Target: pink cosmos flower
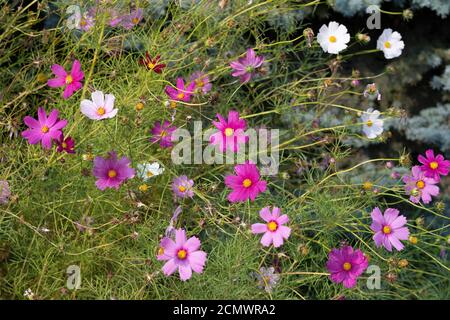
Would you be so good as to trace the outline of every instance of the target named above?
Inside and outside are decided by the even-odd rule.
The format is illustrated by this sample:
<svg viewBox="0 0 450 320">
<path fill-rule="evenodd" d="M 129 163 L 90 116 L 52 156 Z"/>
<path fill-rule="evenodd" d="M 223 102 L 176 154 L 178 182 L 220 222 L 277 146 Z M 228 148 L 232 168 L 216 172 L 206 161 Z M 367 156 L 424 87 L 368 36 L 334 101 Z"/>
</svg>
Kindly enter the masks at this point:
<svg viewBox="0 0 450 320">
<path fill-rule="evenodd" d="M 333 282 L 338 283 L 343 283 L 344 287 L 349 288 L 353 288 L 356 284 L 357 278 L 364 272 L 368 265 L 368 261 L 362 252 L 358 249 L 354 250 L 351 246 L 345 246 L 340 249 L 334 249 L 329 253 L 328 260 L 326 266 L 330 273 L 330 278 Z"/>
<path fill-rule="evenodd" d="M 243 164 L 236 165 L 234 169 L 236 175 L 229 175 L 225 177 L 225 185 L 233 190 L 228 196 L 227 199 L 231 202 L 243 202 L 249 199 L 253 202 L 259 193 L 264 192 L 266 189 L 267 182 L 263 180 L 260 180 L 260 176 L 259 171 L 255 164 L 247 162 Z"/>
<path fill-rule="evenodd" d="M 63 152 L 63 151 L 70 154 L 74 154 L 75 152 L 74 148 L 75 146 L 75 142 L 73 138 L 71 137 L 67 137 L 66 139 L 62 133 L 56 141 L 55 140 L 57 147 L 57 152 Z"/>
<path fill-rule="evenodd" d="M 115 9 L 110 9 L 108 10 L 109 18 L 109 24 L 111 27 L 115 27 L 121 23 L 122 21 L 126 16 L 127 15 L 124 15 Z"/>
<path fill-rule="evenodd" d="M 162 269 L 163 273 L 167 276 L 169 276 L 178 270 L 181 280 L 185 281 L 191 278 L 193 271 L 197 273 L 202 273 L 206 260 L 207 254 L 203 251 L 199 250 L 201 245 L 200 241 L 196 236 L 186 239 L 186 232 L 182 229 L 175 230 L 175 241 L 167 237 L 166 237 L 161 240 L 160 247 L 157 258 L 159 260 L 167 261 Z"/>
<path fill-rule="evenodd" d="M 98 90 L 91 93 L 92 101 L 87 99 L 82 100 L 80 104 L 80 109 L 83 114 L 90 119 L 95 120 L 100 120 L 109 118 L 113 118 L 117 113 L 118 109 L 114 107 L 115 97 L 111 94 L 105 94 L 101 91 Z"/>
<path fill-rule="evenodd" d="M 246 56 L 239 59 L 230 63 L 231 68 L 233 69 L 232 76 L 236 77 L 240 77 L 240 81 L 243 83 L 250 81 L 252 77 L 256 75 L 257 68 L 261 67 L 265 59 L 263 56 L 257 56 L 254 50 L 250 48 L 246 51 Z"/>
<path fill-rule="evenodd" d="M 264 233 L 260 243 L 264 246 L 269 246 L 273 243 L 274 247 L 279 247 L 284 243 L 283 239 L 287 239 L 290 235 L 291 230 L 289 227 L 282 225 L 289 221 L 288 215 L 284 214 L 280 216 L 281 211 L 279 207 L 274 207 L 271 213 L 270 207 L 264 207 L 260 212 L 260 217 L 267 223 L 256 223 L 251 226 L 252 232 L 254 234 Z"/>
<path fill-rule="evenodd" d="M 106 158 L 98 156 L 94 159 L 93 175 L 97 178 L 96 185 L 100 190 L 104 190 L 107 188 L 112 188 L 119 189 L 120 186 L 125 180 L 133 178 L 135 174 L 135 170 L 129 166 L 131 162 L 128 158 L 124 156 L 119 160 L 115 151 L 111 151 Z"/>
<path fill-rule="evenodd" d="M 7 204 L 11 195 L 11 194 L 8 182 L 5 180 L 0 180 L 0 204 Z"/>
<path fill-rule="evenodd" d="M 150 142 L 154 143 L 159 141 L 159 143 L 162 148 L 166 148 L 171 147 L 173 146 L 172 141 L 172 133 L 177 129 L 175 126 L 171 126 L 170 122 L 166 120 L 162 125 L 159 121 L 154 123 L 154 127 L 151 129 L 151 133 L 152 137 L 150 138 Z"/>
<path fill-rule="evenodd" d="M 178 101 L 189 102 L 190 98 L 193 93 L 196 84 L 193 80 L 186 88 L 185 85 L 184 80 L 180 77 L 178 78 L 177 79 L 176 88 L 175 88 L 171 86 L 166 86 L 165 91 L 171 100 Z"/>
<path fill-rule="evenodd" d="M 194 194 L 192 188 L 194 184 L 193 180 L 189 179 L 187 176 L 183 175 L 174 179 L 172 185 L 172 189 L 175 195 L 181 198 L 185 198 L 188 197 L 192 198 Z"/>
<path fill-rule="evenodd" d="M 195 84 L 195 90 L 204 94 L 205 94 L 211 90 L 212 86 L 209 79 L 208 75 L 203 72 L 199 71 L 195 71 L 190 77 L 190 80 L 194 82 Z"/>
<path fill-rule="evenodd" d="M 124 17 L 123 18 L 121 22 L 122 26 L 126 29 L 129 30 L 133 28 L 135 26 L 139 24 L 143 17 L 143 10 L 139 8 L 137 8 L 128 15 Z"/>
<path fill-rule="evenodd" d="M 399 240 L 408 240 L 409 236 L 409 230 L 405 225 L 407 221 L 403 215 L 399 215 L 399 210 L 391 208 L 386 209 L 384 215 L 382 213 L 378 207 L 377 207 L 372 210 L 371 216 L 373 221 L 370 228 L 376 233 L 373 238 L 377 247 L 384 246 L 388 251 L 392 251 L 392 246 L 399 251 L 405 247 Z"/>
<path fill-rule="evenodd" d="M 93 27 L 95 23 L 94 16 L 89 13 L 85 13 L 81 19 L 80 18 L 79 27 L 82 31 L 88 31 Z"/>
<path fill-rule="evenodd" d="M 227 148 L 234 152 L 239 152 L 239 144 L 245 144 L 249 138 L 244 132 L 246 128 L 246 121 L 239 118 L 239 113 L 236 111 L 230 111 L 228 115 L 228 120 L 224 119 L 220 114 L 217 114 L 217 118 L 219 119 L 219 122 L 213 121 L 214 126 L 220 131 L 210 136 L 210 143 L 214 145 L 218 145 L 220 151 L 225 152 Z"/>
<path fill-rule="evenodd" d="M 410 195 L 410 200 L 415 203 L 419 203 L 421 199 L 426 204 L 432 201 L 432 196 L 437 196 L 439 193 L 439 187 L 435 185 L 439 182 L 434 179 L 425 176 L 425 173 L 421 170 L 420 166 L 414 166 L 412 169 L 412 173 L 410 176 L 406 174 L 403 178 L 403 182 L 405 183 L 405 187 L 406 193 Z"/>
<path fill-rule="evenodd" d="M 48 80 L 47 85 L 53 88 L 58 87 L 65 87 L 63 94 L 63 99 L 68 99 L 75 91 L 79 90 L 82 86 L 81 81 L 84 77 L 84 73 L 81 69 L 81 65 L 78 60 L 74 60 L 70 74 L 67 74 L 63 67 L 57 64 L 52 65 L 51 69 L 56 76 L 56 78 L 50 79 Z"/>
<path fill-rule="evenodd" d="M 418 161 L 422 164 L 421 169 L 424 173 L 426 177 L 432 178 L 437 181 L 440 181 L 440 175 L 447 176 L 449 172 L 450 166 L 450 160 L 445 160 L 444 156 L 440 154 L 435 156 L 433 151 L 434 150 L 430 149 L 425 152 L 426 156 L 418 155 Z"/>
<path fill-rule="evenodd" d="M 52 110 L 47 117 L 45 110 L 39 106 L 38 111 L 38 120 L 37 120 L 27 115 L 24 119 L 24 123 L 30 128 L 22 132 L 22 137 L 28 140 L 29 144 L 36 144 L 40 141 L 45 149 L 51 149 L 53 139 L 58 139 L 62 133 L 61 129 L 67 125 L 67 120 L 61 120 L 58 118 L 59 112 L 56 108 Z"/>
</svg>

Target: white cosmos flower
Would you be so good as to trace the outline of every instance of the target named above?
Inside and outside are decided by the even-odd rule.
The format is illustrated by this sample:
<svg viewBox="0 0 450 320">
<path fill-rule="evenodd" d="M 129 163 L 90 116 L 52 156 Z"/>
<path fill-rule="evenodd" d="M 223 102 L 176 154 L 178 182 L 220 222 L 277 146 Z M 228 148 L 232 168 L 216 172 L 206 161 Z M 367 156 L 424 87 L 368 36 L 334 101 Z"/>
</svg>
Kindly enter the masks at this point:
<svg viewBox="0 0 450 320">
<path fill-rule="evenodd" d="M 148 163 L 138 164 L 137 166 L 138 176 L 145 181 L 153 177 L 161 174 L 164 170 L 164 168 L 160 166 L 161 165 L 157 162 L 152 162 L 154 163 Z"/>
<path fill-rule="evenodd" d="M 84 115 L 93 120 L 99 120 L 108 118 L 112 118 L 118 113 L 118 108 L 114 109 L 114 103 L 115 99 L 114 95 L 110 94 L 104 95 L 102 91 L 96 91 L 91 94 L 92 100 L 93 101 L 85 99 L 81 101 L 81 111 Z"/>
<path fill-rule="evenodd" d="M 350 40 L 350 36 L 345 26 L 333 21 L 329 22 L 328 26 L 324 25 L 320 28 L 317 36 L 317 40 L 324 51 L 333 54 L 337 54 L 341 51 L 347 48 L 347 44 Z"/>
<path fill-rule="evenodd" d="M 385 29 L 378 39 L 377 42 L 377 49 L 382 50 L 386 59 L 392 59 L 397 57 L 401 55 L 405 45 L 402 40 L 402 36 L 397 32 L 390 29 Z"/>
<path fill-rule="evenodd" d="M 383 120 L 379 118 L 381 113 L 377 110 L 372 109 L 374 108 L 369 108 L 366 112 L 365 111 L 361 117 L 361 119 L 363 123 L 363 132 L 368 137 L 366 138 L 373 139 L 382 134 L 384 121 Z"/>
</svg>

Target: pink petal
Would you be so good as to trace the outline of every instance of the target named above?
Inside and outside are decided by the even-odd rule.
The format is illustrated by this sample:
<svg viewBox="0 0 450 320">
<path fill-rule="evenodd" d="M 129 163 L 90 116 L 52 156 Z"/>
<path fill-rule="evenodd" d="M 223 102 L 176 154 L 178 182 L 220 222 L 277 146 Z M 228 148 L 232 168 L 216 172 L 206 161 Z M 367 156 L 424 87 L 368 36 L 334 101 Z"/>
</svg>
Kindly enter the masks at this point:
<svg viewBox="0 0 450 320">
<path fill-rule="evenodd" d="M 205 252 L 201 251 L 196 251 L 189 254 L 189 262 L 191 266 L 193 271 L 197 273 L 201 273 L 202 272 L 206 261 L 206 257 L 207 255 Z"/>
<path fill-rule="evenodd" d="M 178 270 L 179 270 L 180 278 L 183 281 L 185 281 L 191 278 L 192 274 L 192 269 L 190 265 L 188 264 L 184 265 L 179 265 Z"/>
<path fill-rule="evenodd" d="M 260 214 L 260 216 L 264 221 L 269 222 L 274 219 L 271 212 L 269 207 L 264 207 L 266 208 L 261 209 Z"/>
<path fill-rule="evenodd" d="M 199 239 L 195 236 L 190 238 L 185 242 L 184 247 L 190 252 L 197 251 L 200 247 L 201 243 Z"/>
<path fill-rule="evenodd" d="M 175 261 L 175 259 L 171 259 L 166 262 L 162 269 L 164 274 L 167 276 L 169 276 L 175 272 L 178 266 L 177 265 Z"/>
<path fill-rule="evenodd" d="M 273 239 L 272 234 L 271 232 L 266 232 L 261 239 L 261 241 L 260 241 L 262 245 L 268 247 L 266 246 L 270 246 L 270 243 L 271 245 Z"/>
<path fill-rule="evenodd" d="M 251 229 L 253 234 L 257 234 L 267 232 L 267 226 L 266 224 L 258 223 L 254 223 L 256 224 L 252 224 Z"/>
</svg>

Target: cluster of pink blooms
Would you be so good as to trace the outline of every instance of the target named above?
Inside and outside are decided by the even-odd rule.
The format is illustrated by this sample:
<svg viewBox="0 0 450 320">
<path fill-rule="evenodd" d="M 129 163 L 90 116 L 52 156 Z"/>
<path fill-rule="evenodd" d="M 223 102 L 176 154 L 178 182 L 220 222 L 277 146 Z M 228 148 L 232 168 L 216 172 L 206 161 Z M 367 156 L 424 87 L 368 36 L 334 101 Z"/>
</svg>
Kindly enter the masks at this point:
<svg viewBox="0 0 450 320">
<path fill-rule="evenodd" d="M 131 30 L 131 29 L 139 24 L 143 18 L 143 9 L 135 7 L 130 10 L 125 10 L 112 8 L 108 9 L 106 13 L 109 18 L 108 22 L 110 27 L 122 27 L 127 30 Z M 96 17 L 101 13 L 102 9 L 100 6 L 93 6 L 86 11 L 80 19 L 78 28 L 83 31 L 89 31 L 95 24 Z"/>
<path fill-rule="evenodd" d="M 433 196 L 437 196 L 439 193 L 439 188 L 437 185 L 440 181 L 440 176 L 444 176 L 448 175 L 450 167 L 450 161 L 445 159 L 440 153 L 435 157 L 433 150 L 430 149 L 425 152 L 425 156 L 419 155 L 418 160 L 422 165 L 417 165 L 412 167 L 411 174 L 403 176 L 403 181 L 405 184 L 405 190 L 408 195 L 410 195 L 410 200 L 414 203 L 418 203 L 422 200 L 423 203 L 427 204 L 431 202 Z"/>
<path fill-rule="evenodd" d="M 184 229 L 175 229 L 175 225 L 181 212 L 181 205 L 175 211 L 165 235 L 161 240 L 157 259 L 165 262 L 162 271 L 168 277 L 177 271 L 182 281 L 190 279 L 193 273 L 202 273 L 207 259 L 207 253 L 200 250 L 201 241 L 195 236 L 188 238 Z M 413 167 L 410 175 L 403 177 L 406 191 L 410 196 L 411 201 L 429 203 L 432 196 L 438 195 L 439 191 L 437 184 L 442 176 L 448 175 L 450 162 L 440 155 L 435 156 L 432 150 L 427 150 L 424 156 L 420 155 L 418 159 L 422 165 Z M 59 118 L 59 110 L 53 109 L 48 115 L 43 108 L 39 108 L 37 120 L 27 115 L 23 122 L 29 127 L 21 134 L 31 144 L 41 143 L 43 148 L 50 149 L 54 143 L 58 152 L 74 153 L 75 144 L 72 137 L 64 137 L 62 130 L 67 124 L 67 120 Z M 408 240 L 410 230 L 406 227 L 407 219 L 397 209 L 387 208 L 384 213 L 376 206 L 371 213 L 373 238 L 376 248 L 382 247 L 391 252 L 393 248 L 399 251 L 405 248 L 401 241 Z M 227 174 L 224 179 L 225 186 L 231 190 L 226 199 L 233 203 L 254 202 L 257 197 L 267 190 L 267 182 L 261 176 L 257 165 L 248 161 L 234 166 L 234 174 Z M 326 265 L 332 281 L 343 284 L 347 289 L 355 286 L 358 278 L 368 267 L 368 259 L 361 250 L 346 245 L 330 251 Z M 120 159 L 115 151 L 110 151 L 105 157 L 97 156 L 93 162 L 93 174 L 96 179 L 95 184 L 100 191 L 108 188 L 117 189 L 126 181 L 133 178 L 136 172 L 131 166 L 131 160 L 123 155 Z M 215 145 L 220 152 L 230 151 L 236 153 L 250 140 L 246 133 L 247 123 L 236 111 L 230 110 L 227 117 L 217 114 L 217 120 L 211 123 L 218 130 L 210 136 L 210 144 Z M 260 242 L 263 246 L 279 248 L 291 236 L 291 228 L 287 226 L 290 218 L 277 207 L 264 207 L 258 212 L 262 221 L 251 225 L 252 234 L 262 234 Z M 164 90 L 173 108 L 179 102 L 188 104 L 195 95 L 206 95 L 213 87 L 207 74 L 196 70 L 186 82 L 182 77 L 178 77 L 175 86 L 166 86 Z M 47 81 L 49 86 L 53 88 L 63 87 L 63 98 L 68 99 L 81 88 L 84 76 L 79 60 L 74 60 L 71 71 L 67 72 L 62 66 L 55 64 L 50 68 L 56 77 Z M 83 100 L 81 104 L 81 112 L 91 119 L 97 120 L 115 117 L 117 111 L 114 107 L 114 97 L 95 90 L 92 94 L 92 100 Z M 238 77 L 242 83 L 247 83 L 258 75 L 265 60 L 264 56 L 257 56 L 253 49 L 248 49 L 244 57 L 230 63 L 233 77 Z M 155 122 L 151 131 L 150 142 L 164 148 L 169 148 L 173 146 L 172 136 L 177 128 L 173 123 L 166 120 Z M 185 175 L 173 178 L 171 186 L 175 199 L 187 201 L 194 196 L 194 181 Z M 137 9 L 124 16 L 116 12 L 111 12 L 110 26 L 120 25 L 129 30 L 142 20 L 142 9 Z M 159 54 L 154 59 L 146 52 L 146 56 L 138 61 L 148 70 L 161 74 L 166 65 L 161 63 Z M 9 184 L 5 181 L 0 181 L 0 202 L 5 203 L 10 195 Z M 93 26 L 93 17 L 89 17 L 89 24 Z"/>
</svg>

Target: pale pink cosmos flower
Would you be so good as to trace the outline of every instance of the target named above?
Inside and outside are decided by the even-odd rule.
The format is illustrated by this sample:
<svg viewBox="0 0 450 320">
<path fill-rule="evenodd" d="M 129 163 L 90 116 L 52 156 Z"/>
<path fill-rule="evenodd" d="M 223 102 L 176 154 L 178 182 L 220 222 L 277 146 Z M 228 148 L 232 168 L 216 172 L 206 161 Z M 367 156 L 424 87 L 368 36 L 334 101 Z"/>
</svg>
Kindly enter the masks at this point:
<svg viewBox="0 0 450 320">
<path fill-rule="evenodd" d="M 263 180 L 260 180 L 260 174 L 258 169 L 255 164 L 253 164 L 247 161 L 246 163 L 242 164 L 236 165 L 234 169 L 236 175 L 229 175 L 225 177 L 225 185 L 233 190 L 228 196 L 227 199 L 231 202 L 243 202 L 249 200 L 254 201 L 257 195 L 265 191 L 266 190 L 267 182 Z"/>
<path fill-rule="evenodd" d="M 405 187 L 406 193 L 410 195 L 410 200 L 415 203 L 419 203 L 421 199 L 425 204 L 431 202 L 433 196 L 437 196 L 439 193 L 439 188 L 436 184 L 439 182 L 434 179 L 425 176 L 425 173 L 421 170 L 420 166 L 414 166 L 412 169 L 412 175 L 405 175 L 403 178 L 403 182 L 405 183 Z"/>
<path fill-rule="evenodd" d="M 135 26 L 139 24 L 143 17 L 143 10 L 140 8 L 138 8 L 134 10 L 128 15 L 124 16 L 122 20 L 121 21 L 122 27 L 123 27 L 128 30 L 130 30 Z"/>
<path fill-rule="evenodd" d="M 188 198 L 186 197 L 192 198 L 194 195 L 193 187 L 194 183 L 192 179 L 189 179 L 186 175 L 182 175 L 182 176 L 174 178 L 172 185 L 172 190 L 177 197 L 182 198 Z"/>
<path fill-rule="evenodd" d="M 160 247 L 157 258 L 159 260 L 167 261 L 162 269 L 164 274 L 168 277 L 178 270 L 181 280 L 185 281 L 191 278 L 193 271 L 197 273 L 202 273 L 206 260 L 207 255 L 206 252 L 200 250 L 201 242 L 196 236 L 187 239 L 185 230 L 181 229 L 175 230 L 175 241 L 167 237 L 166 237 L 161 240 Z"/>
<path fill-rule="evenodd" d="M 97 178 L 96 185 L 98 189 L 103 190 L 107 188 L 114 188 L 117 190 L 120 186 L 125 180 L 133 178 L 135 174 L 135 170 L 129 166 L 131 162 L 128 158 L 124 156 L 119 160 L 115 151 L 111 151 L 106 158 L 98 156 L 94 159 L 93 175 Z"/>
<path fill-rule="evenodd" d="M 280 215 L 281 209 L 277 207 L 273 208 L 272 213 L 269 207 L 264 207 L 260 212 L 260 217 L 267 223 L 256 223 L 251 226 L 252 232 L 254 234 L 264 233 L 260 243 L 264 246 L 269 246 L 273 243 L 274 247 L 280 247 L 284 243 L 284 239 L 288 239 L 290 235 L 291 230 L 288 226 L 283 226 L 290 220 L 286 214 Z"/>
<path fill-rule="evenodd" d="M 203 72 L 199 71 L 195 71 L 190 77 L 190 80 L 194 82 L 195 84 L 195 90 L 204 94 L 208 93 L 211 89 L 212 85 L 209 79 L 208 75 Z"/>
<path fill-rule="evenodd" d="M 81 69 L 81 65 L 78 60 L 74 60 L 70 74 L 65 71 L 63 67 L 57 64 L 52 65 L 51 70 L 56 76 L 56 78 L 50 79 L 47 81 L 47 85 L 53 88 L 58 87 L 65 87 L 63 94 L 63 99 L 68 99 L 75 91 L 79 90 L 82 86 L 81 81 L 84 77 L 84 73 Z"/>
<path fill-rule="evenodd" d="M 101 91 L 94 91 L 91 95 L 92 101 L 87 99 L 82 100 L 80 104 L 81 108 L 80 109 L 83 114 L 90 119 L 95 120 L 100 120 L 109 118 L 113 118 L 117 114 L 118 110 L 114 108 L 115 97 L 111 94 L 105 94 Z"/>
<path fill-rule="evenodd" d="M 440 175 L 447 176 L 449 172 L 450 166 L 450 160 L 446 160 L 442 154 L 434 155 L 434 150 L 430 149 L 425 152 L 426 157 L 419 155 L 417 160 L 422 164 L 420 167 L 423 172 L 424 172 L 425 176 L 432 178 L 437 181 L 440 181 Z"/>
<path fill-rule="evenodd" d="M 253 49 L 249 48 L 246 53 L 246 57 L 242 57 L 237 60 L 230 63 L 231 68 L 233 69 L 232 76 L 239 77 L 241 82 L 245 83 L 251 80 L 257 73 L 257 69 L 261 67 L 265 60 L 264 56 L 257 56 Z"/>
<path fill-rule="evenodd" d="M 337 249 L 333 249 L 329 254 L 326 266 L 330 274 L 330 279 L 336 283 L 343 283 L 344 287 L 351 288 L 355 286 L 357 282 L 357 278 L 368 268 L 368 260 L 359 249 L 354 250 L 351 246 L 344 246 L 343 248 Z"/>
<path fill-rule="evenodd" d="M 45 149 L 51 149 L 52 145 L 52 140 L 57 140 L 62 134 L 61 129 L 67 125 L 67 120 L 60 120 L 58 117 L 60 112 L 56 109 L 52 110 L 47 117 L 45 110 L 41 106 L 38 109 L 38 118 L 37 120 L 27 115 L 24 119 L 24 123 L 30 128 L 22 132 L 22 137 L 28 140 L 29 144 L 36 144 L 40 142 Z"/>
<path fill-rule="evenodd" d="M 220 131 L 215 133 L 210 136 L 210 143 L 214 145 L 218 145 L 220 151 L 225 152 L 227 148 L 231 151 L 235 152 L 239 152 L 239 145 L 247 142 L 249 138 L 244 132 L 246 128 L 246 122 L 244 119 L 240 119 L 238 111 L 230 111 L 228 115 L 228 119 L 223 118 L 220 114 L 217 114 L 217 118 L 219 119 L 219 122 L 213 121 L 214 126 Z"/>
<path fill-rule="evenodd" d="M 8 182 L 5 180 L 0 180 L 0 204 L 7 204 L 11 195 L 11 193 Z"/>
<path fill-rule="evenodd" d="M 375 232 L 373 239 L 377 247 L 384 246 L 388 251 L 392 251 L 392 246 L 399 251 L 405 247 L 399 240 L 408 240 L 409 236 L 409 231 L 407 227 L 405 227 L 407 220 L 403 215 L 399 215 L 399 210 L 391 208 L 386 209 L 383 215 L 379 208 L 377 207 L 372 210 L 371 216 L 373 221 L 370 228 Z"/>
</svg>

